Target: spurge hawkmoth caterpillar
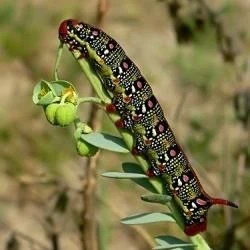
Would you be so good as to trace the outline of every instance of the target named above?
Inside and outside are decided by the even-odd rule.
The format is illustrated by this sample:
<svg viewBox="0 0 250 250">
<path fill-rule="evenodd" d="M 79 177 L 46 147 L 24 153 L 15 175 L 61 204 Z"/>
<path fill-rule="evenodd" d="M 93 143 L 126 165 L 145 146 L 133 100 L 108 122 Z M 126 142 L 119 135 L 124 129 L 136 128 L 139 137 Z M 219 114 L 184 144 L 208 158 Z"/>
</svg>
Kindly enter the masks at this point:
<svg viewBox="0 0 250 250">
<path fill-rule="evenodd" d="M 134 146 L 133 153 L 141 155 L 148 161 L 150 168 L 148 171 L 148 176 L 164 176 L 166 181 L 166 187 L 180 206 L 185 223 L 185 233 L 190 236 L 206 230 L 207 220 L 206 218 L 208 209 L 213 205 L 217 204 L 231 206 L 237 208 L 237 205 L 229 201 L 210 197 L 204 190 L 182 149 L 176 141 L 175 137 L 168 123 L 165 118 L 161 107 L 153 93 L 151 87 L 142 75 L 139 69 L 130 59 L 121 47 L 116 41 L 101 30 L 82 22 L 70 19 L 62 22 L 59 28 L 59 37 L 60 41 L 68 46 L 71 51 L 76 50 L 80 52 L 82 57 L 86 58 L 100 78 L 105 89 L 110 93 L 112 100 L 112 104 L 107 105 L 107 112 L 116 112 L 120 115 L 121 119 L 116 122 L 116 126 L 127 129 L 134 135 Z"/>
</svg>

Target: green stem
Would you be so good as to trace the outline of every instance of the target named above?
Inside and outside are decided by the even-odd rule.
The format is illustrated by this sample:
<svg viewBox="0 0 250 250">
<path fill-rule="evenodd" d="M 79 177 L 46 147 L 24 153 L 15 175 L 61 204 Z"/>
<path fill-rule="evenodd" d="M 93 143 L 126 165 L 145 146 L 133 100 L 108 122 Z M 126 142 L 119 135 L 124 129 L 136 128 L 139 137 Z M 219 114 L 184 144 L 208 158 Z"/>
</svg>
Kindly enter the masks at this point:
<svg viewBox="0 0 250 250">
<path fill-rule="evenodd" d="M 63 44 L 61 42 L 59 46 L 60 47 L 58 47 L 56 60 L 55 65 L 53 76 L 54 76 L 54 80 L 58 81 L 59 79 L 58 74 L 58 70 L 61 59 L 63 48 Z"/>
<path fill-rule="evenodd" d="M 92 69 L 87 60 L 82 59 L 78 59 L 80 55 L 80 52 L 74 50 L 73 55 L 78 61 L 79 65 L 89 81 L 99 98 L 105 103 L 111 103 L 111 99 L 106 90 L 102 87 L 102 83 L 100 79 Z M 182 215 L 179 211 L 178 206 L 173 199 L 167 204 L 175 219 L 178 225 L 183 229 L 184 224 Z M 197 235 L 189 238 L 197 246 L 197 250 L 210 250 L 210 248 L 206 242 L 201 235 Z M 122 137 L 130 150 L 133 146 L 133 135 L 126 130 L 122 129 L 118 129 Z M 160 178 L 151 178 L 150 180 L 151 184 L 155 187 L 159 194 L 165 194 L 165 188 L 162 183 Z M 148 170 L 148 164 L 146 160 L 139 156 L 134 156 L 145 172 Z M 117 114 L 107 113 L 110 119 L 115 123 L 119 117 Z"/>
<path fill-rule="evenodd" d="M 102 105 L 103 103 L 101 99 L 96 97 L 80 97 L 82 98 L 78 98 L 78 105 L 82 103 L 91 103 L 95 104 Z"/>
</svg>

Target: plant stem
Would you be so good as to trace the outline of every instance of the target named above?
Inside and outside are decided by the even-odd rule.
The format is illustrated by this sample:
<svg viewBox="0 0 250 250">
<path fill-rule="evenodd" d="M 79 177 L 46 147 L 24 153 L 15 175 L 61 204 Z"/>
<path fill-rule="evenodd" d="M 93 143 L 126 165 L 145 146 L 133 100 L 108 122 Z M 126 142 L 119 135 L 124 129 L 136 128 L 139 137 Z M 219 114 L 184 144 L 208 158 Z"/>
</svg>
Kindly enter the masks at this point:
<svg viewBox="0 0 250 250">
<path fill-rule="evenodd" d="M 82 98 L 78 98 L 78 104 L 85 103 L 89 103 L 101 105 L 103 104 L 101 100 L 99 98 L 95 97 L 80 97 Z"/>
<path fill-rule="evenodd" d="M 63 45 L 64 44 L 60 43 L 59 47 L 58 47 L 56 60 L 55 65 L 53 76 L 54 76 L 54 80 L 57 80 L 55 81 L 59 80 L 58 74 L 58 70 L 61 58 Z"/>
</svg>

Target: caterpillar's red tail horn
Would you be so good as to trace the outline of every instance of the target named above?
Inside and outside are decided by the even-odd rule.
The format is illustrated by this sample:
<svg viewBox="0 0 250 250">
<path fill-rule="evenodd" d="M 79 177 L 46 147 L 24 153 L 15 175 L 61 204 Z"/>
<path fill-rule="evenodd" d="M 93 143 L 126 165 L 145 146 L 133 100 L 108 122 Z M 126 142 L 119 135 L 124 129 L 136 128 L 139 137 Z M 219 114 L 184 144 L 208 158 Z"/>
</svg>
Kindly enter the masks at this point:
<svg viewBox="0 0 250 250">
<path fill-rule="evenodd" d="M 239 206 L 234 203 L 230 201 L 222 199 L 215 198 L 211 198 L 211 199 L 210 201 L 212 205 L 221 205 L 230 206 L 235 208 L 239 208 L 237 207 Z"/>
</svg>

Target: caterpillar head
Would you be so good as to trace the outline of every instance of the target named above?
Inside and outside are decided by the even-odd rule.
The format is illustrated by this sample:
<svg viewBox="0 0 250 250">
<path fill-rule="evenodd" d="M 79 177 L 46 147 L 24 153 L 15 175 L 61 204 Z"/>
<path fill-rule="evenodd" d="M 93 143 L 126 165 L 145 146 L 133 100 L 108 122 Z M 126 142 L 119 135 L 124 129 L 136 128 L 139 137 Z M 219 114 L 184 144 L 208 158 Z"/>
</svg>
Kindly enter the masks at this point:
<svg viewBox="0 0 250 250">
<path fill-rule="evenodd" d="M 67 19 L 69 20 L 65 20 L 60 24 L 59 29 L 59 38 L 62 43 L 69 43 L 72 39 L 69 34 L 73 32 L 74 32 L 75 28 L 79 23 L 77 20 L 71 19 Z"/>
</svg>

